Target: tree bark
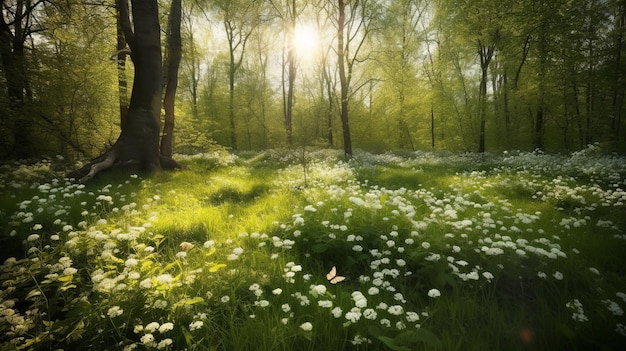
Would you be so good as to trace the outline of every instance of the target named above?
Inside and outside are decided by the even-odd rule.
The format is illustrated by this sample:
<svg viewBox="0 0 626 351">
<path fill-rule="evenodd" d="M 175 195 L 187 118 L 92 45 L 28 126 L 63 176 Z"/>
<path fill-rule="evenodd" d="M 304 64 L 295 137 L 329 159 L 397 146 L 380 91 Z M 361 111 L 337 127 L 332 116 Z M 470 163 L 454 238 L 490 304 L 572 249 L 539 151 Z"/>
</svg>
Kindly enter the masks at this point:
<svg viewBox="0 0 626 351">
<path fill-rule="evenodd" d="M 162 161 L 164 167 L 170 167 L 176 165 L 171 159 L 161 158 L 159 154 L 159 126 L 161 97 L 162 64 L 158 7 L 156 0 L 132 0 L 132 12 L 134 24 L 134 41 L 131 48 L 135 69 L 134 82 L 130 101 L 127 121 L 122 130 L 120 136 L 111 149 L 82 168 L 70 173 L 68 177 L 84 182 L 88 181 L 100 172 L 114 166 L 131 166 L 133 170 L 156 171 L 161 169 Z"/>
<path fill-rule="evenodd" d="M 165 157 L 171 158 L 173 153 L 173 146 L 174 142 L 173 138 L 175 122 L 175 99 L 178 81 L 178 71 L 182 54 L 181 33 L 180 29 L 181 25 L 181 0 L 172 0 L 168 22 L 167 43 L 167 49 L 166 72 L 167 72 L 165 93 L 163 103 L 165 113 L 163 130 L 161 138 L 160 154 Z"/>
<path fill-rule="evenodd" d="M 349 123 L 348 99 L 349 77 L 346 76 L 344 46 L 345 5 L 344 0 L 339 0 L 338 3 L 339 14 L 338 19 L 338 45 L 337 49 L 338 65 L 341 91 L 340 114 L 342 125 L 344 149 L 344 154 L 346 158 L 352 158 L 352 150 L 351 137 Z"/>
</svg>

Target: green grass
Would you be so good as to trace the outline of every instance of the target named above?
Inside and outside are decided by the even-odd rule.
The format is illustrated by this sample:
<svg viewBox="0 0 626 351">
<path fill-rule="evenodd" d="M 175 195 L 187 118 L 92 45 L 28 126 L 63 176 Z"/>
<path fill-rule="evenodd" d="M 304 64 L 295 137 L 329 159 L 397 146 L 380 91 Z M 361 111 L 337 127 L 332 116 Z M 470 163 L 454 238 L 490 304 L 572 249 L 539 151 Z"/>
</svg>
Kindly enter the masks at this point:
<svg viewBox="0 0 626 351">
<path fill-rule="evenodd" d="M 0 280 L 0 331 L 4 336 L 0 350 L 72 349 L 117 350 L 147 349 L 182 350 L 589 350 L 618 350 L 625 341 L 626 241 L 626 164 L 623 157 L 599 154 L 592 148 L 569 156 L 528 153 L 481 155 L 419 152 L 399 155 L 357 154 L 353 162 L 342 162 L 340 153 L 330 150 L 307 152 L 280 150 L 232 155 L 223 152 L 180 158 L 189 169 L 150 175 L 105 174 L 86 186 L 72 184 L 53 171 L 54 161 L 0 168 Z M 331 285 L 325 274 L 334 266 L 345 281 Z"/>
</svg>

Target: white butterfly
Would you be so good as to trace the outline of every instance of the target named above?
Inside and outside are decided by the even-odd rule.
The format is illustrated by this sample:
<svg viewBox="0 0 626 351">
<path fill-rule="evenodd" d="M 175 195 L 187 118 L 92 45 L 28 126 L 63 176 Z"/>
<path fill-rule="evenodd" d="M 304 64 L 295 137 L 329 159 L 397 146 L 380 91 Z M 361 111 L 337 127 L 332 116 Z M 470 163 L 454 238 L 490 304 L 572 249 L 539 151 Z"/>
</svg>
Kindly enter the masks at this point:
<svg viewBox="0 0 626 351">
<path fill-rule="evenodd" d="M 344 276 L 338 276 L 336 273 L 336 268 L 337 267 L 333 266 L 328 274 L 326 274 L 326 277 L 328 281 L 332 284 L 336 284 L 346 279 Z"/>
</svg>

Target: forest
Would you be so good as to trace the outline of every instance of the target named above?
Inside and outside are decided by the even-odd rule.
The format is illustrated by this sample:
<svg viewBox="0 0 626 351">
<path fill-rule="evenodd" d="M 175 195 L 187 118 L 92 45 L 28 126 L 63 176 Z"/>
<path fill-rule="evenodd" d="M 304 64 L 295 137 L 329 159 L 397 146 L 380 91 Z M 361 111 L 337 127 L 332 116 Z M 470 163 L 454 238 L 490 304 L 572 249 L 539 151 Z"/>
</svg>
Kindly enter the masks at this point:
<svg viewBox="0 0 626 351">
<path fill-rule="evenodd" d="M 622 350 L 626 339 L 626 146 L 624 122 L 626 0 L 168 0 L 0 0 L 0 325 L 0 351 L 30 350 L 195 350 L 199 351 L 436 350 Z"/>
<path fill-rule="evenodd" d="M 162 61 L 160 135 L 170 138 L 167 154 L 192 154 L 220 147 L 236 150 L 262 150 L 271 148 L 316 146 L 343 149 L 348 157 L 354 148 L 374 152 L 390 150 L 442 150 L 483 152 L 510 150 L 572 152 L 596 143 L 609 152 L 625 152 L 623 113 L 626 87 L 625 29 L 626 3 L 620 0 L 551 1 L 377 0 L 329 1 L 309 0 L 251 1 L 239 0 L 158 2 Z M 2 62 L 0 84 L 0 156 L 11 160 L 60 155 L 70 160 L 95 158 L 111 147 L 120 134 L 132 91 L 135 59 L 127 42 L 133 19 L 126 1 L 83 1 L 3 0 L 0 40 Z"/>
</svg>

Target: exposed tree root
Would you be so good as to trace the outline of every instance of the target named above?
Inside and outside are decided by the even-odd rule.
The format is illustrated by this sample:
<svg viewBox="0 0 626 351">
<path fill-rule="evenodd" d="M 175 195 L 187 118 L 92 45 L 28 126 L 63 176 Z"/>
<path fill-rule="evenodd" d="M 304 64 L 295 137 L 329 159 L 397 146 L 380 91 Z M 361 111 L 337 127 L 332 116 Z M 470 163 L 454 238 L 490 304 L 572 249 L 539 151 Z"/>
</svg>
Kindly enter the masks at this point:
<svg viewBox="0 0 626 351">
<path fill-rule="evenodd" d="M 111 168 L 124 167 L 132 168 L 135 172 L 140 166 L 140 160 L 121 160 L 115 148 L 112 148 L 111 150 L 88 163 L 82 167 L 67 174 L 67 177 L 84 184 L 93 178 L 98 174 Z M 171 158 L 160 156 L 159 159 L 162 170 L 169 170 L 184 169 L 187 167 Z"/>
</svg>

